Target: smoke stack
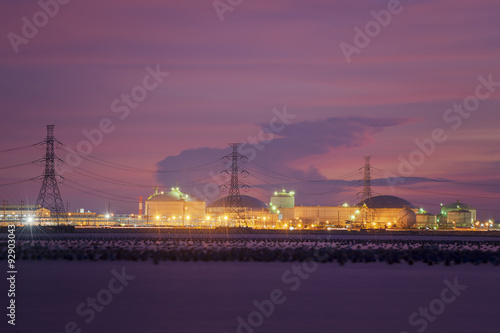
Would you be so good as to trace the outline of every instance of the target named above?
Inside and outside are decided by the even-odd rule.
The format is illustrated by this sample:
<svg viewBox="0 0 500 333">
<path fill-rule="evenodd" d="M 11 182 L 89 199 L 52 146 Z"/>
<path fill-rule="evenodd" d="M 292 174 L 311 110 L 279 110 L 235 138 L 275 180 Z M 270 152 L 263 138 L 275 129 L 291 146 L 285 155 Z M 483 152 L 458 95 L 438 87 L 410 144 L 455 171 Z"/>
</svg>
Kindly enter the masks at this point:
<svg viewBox="0 0 500 333">
<path fill-rule="evenodd" d="M 142 215 L 143 213 L 143 205 L 142 196 L 140 196 L 139 199 L 139 215 Z"/>
</svg>

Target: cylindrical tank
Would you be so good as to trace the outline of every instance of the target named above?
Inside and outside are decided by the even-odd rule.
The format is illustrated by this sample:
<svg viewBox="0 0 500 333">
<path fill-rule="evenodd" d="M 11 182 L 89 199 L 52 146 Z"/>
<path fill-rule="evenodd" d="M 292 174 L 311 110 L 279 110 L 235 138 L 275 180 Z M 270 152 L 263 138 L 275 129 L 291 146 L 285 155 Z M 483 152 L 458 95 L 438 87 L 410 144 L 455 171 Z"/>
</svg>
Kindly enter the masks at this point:
<svg viewBox="0 0 500 333">
<path fill-rule="evenodd" d="M 295 207 L 295 203 L 294 192 L 292 191 L 287 193 L 284 189 L 282 191 L 278 192 L 274 192 L 274 194 L 271 198 L 271 205 L 278 208 L 293 208 Z"/>
<path fill-rule="evenodd" d="M 447 215 L 448 215 L 448 223 L 452 223 L 457 227 L 471 227 L 472 225 L 472 215 L 470 211 L 466 210 L 455 210 L 453 211 L 449 211 Z"/>
<path fill-rule="evenodd" d="M 398 217 L 397 224 L 400 228 L 411 228 L 415 226 L 416 222 L 416 214 L 410 209 L 406 207 L 398 213 Z"/>
<path fill-rule="evenodd" d="M 436 226 L 436 215 L 431 214 L 427 213 L 420 213 L 416 214 L 416 222 L 418 227 L 428 227 L 430 228 Z"/>
</svg>

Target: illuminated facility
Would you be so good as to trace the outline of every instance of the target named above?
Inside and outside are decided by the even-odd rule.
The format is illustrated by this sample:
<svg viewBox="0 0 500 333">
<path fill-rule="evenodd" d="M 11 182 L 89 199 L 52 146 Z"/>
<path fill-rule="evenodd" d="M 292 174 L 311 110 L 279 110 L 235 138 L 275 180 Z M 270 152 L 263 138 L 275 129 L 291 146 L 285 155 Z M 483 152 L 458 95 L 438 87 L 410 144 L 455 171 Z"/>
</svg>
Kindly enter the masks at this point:
<svg viewBox="0 0 500 333">
<path fill-rule="evenodd" d="M 473 226 L 476 221 L 476 216 L 477 214 L 476 209 L 469 205 L 457 201 L 456 203 L 450 203 L 445 205 L 441 204 L 441 211 L 438 220 L 441 224 L 450 227 L 469 228 Z"/>
<path fill-rule="evenodd" d="M 158 192 L 158 187 L 156 190 L 146 201 L 145 208 L 145 215 L 159 224 L 180 225 L 190 225 L 192 221 L 202 220 L 205 216 L 205 202 L 192 197 L 187 194 L 180 191 L 179 187 L 172 187 L 170 192 Z"/>
</svg>

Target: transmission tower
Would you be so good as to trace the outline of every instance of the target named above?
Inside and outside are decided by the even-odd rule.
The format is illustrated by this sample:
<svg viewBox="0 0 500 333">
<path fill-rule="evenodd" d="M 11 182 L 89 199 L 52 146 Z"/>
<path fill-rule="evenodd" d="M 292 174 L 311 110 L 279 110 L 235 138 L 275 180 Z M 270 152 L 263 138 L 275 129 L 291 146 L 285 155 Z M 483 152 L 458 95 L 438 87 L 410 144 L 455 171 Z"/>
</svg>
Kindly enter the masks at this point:
<svg viewBox="0 0 500 333">
<path fill-rule="evenodd" d="M 228 162 L 231 161 L 230 167 L 220 173 L 231 174 L 230 182 L 222 186 L 226 188 L 229 187 L 229 192 L 227 197 L 225 201 L 225 206 L 229 213 L 238 213 L 242 211 L 243 206 L 241 197 L 240 192 L 240 188 L 248 187 L 248 185 L 242 183 L 239 179 L 239 174 L 249 174 L 246 170 L 241 169 L 239 166 L 239 162 L 243 162 L 247 160 L 247 157 L 243 155 L 238 152 L 238 148 L 242 143 L 232 143 L 228 145 L 232 148 L 232 153 L 228 154 L 222 158 Z"/>
<path fill-rule="evenodd" d="M 364 209 L 362 215 L 362 226 L 365 226 L 365 223 L 369 223 L 372 218 L 372 212 L 370 208 L 372 205 L 372 201 L 371 199 L 373 195 L 371 185 L 371 171 L 372 169 L 370 159 L 371 161 L 371 156 L 364 156 L 365 164 L 360 170 L 363 170 L 364 177 L 363 178 L 363 191 L 357 194 L 362 194 L 362 201 L 367 207 L 367 209 Z"/>
<path fill-rule="evenodd" d="M 372 196 L 371 181 L 371 166 L 370 162 L 371 156 L 364 156 L 365 161 L 364 168 L 364 178 L 363 183 L 364 181 L 362 200 L 366 200 L 371 198 Z"/>
<path fill-rule="evenodd" d="M 61 195 L 58 187 L 58 183 L 56 177 L 57 175 L 55 169 L 55 160 L 61 161 L 55 154 L 54 149 L 61 145 L 61 142 L 54 138 L 53 134 L 55 125 L 47 125 L 47 136 L 45 140 L 40 143 L 46 146 L 46 152 L 44 158 L 40 159 L 45 162 L 45 169 L 43 174 L 39 178 L 43 178 L 42 184 L 36 203 L 36 204 L 51 211 L 51 215 L 55 215 L 58 219 L 65 214 L 65 209 Z"/>
</svg>

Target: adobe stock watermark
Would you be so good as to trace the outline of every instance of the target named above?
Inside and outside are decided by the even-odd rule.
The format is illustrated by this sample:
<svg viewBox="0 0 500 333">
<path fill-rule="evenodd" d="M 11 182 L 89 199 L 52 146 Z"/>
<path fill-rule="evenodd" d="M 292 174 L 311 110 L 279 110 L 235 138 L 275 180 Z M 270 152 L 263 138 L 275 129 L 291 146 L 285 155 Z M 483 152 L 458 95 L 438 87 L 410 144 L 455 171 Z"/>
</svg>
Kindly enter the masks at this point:
<svg viewBox="0 0 500 333">
<path fill-rule="evenodd" d="M 110 305 L 116 295 L 120 294 L 128 285 L 130 281 L 134 280 L 135 276 L 126 274 L 125 267 L 123 267 L 120 272 L 114 269 L 110 272 L 113 276 L 107 283 L 106 287 L 97 292 L 96 297 L 88 297 L 76 306 L 75 312 L 87 325 L 93 322 L 98 314 L 104 311 L 106 307 Z M 75 321 L 68 321 L 64 326 L 63 330 L 55 333 L 82 333 L 81 325 Z"/>
<path fill-rule="evenodd" d="M 298 115 L 289 113 L 285 105 L 281 111 L 276 108 L 272 110 L 273 115 L 270 120 L 267 127 L 262 127 L 256 135 L 248 136 L 247 140 L 238 148 L 239 152 L 247 157 L 248 162 L 253 161 L 257 156 L 259 152 L 263 151 L 270 142 L 274 139 L 277 134 L 282 132 L 292 121 Z M 220 186 L 226 182 L 222 174 L 211 171 L 208 173 L 212 180 L 212 182 L 205 184 L 202 189 L 195 187 L 192 191 L 193 195 L 201 200 L 210 201 L 210 199 L 217 198 L 220 193 Z"/>
<path fill-rule="evenodd" d="M 22 44 L 26 44 L 38 35 L 39 31 L 49 23 L 50 19 L 54 18 L 60 11 L 61 5 L 66 5 L 72 0 L 41 0 L 37 2 L 40 10 L 36 11 L 30 19 L 24 15 L 21 19 L 23 24 L 20 33 L 8 32 L 7 37 L 15 53 L 18 54 L 20 50 L 19 47 Z"/>
<path fill-rule="evenodd" d="M 314 254 L 298 264 L 294 264 L 291 268 L 286 270 L 281 277 L 281 281 L 285 286 L 285 288 L 278 288 L 271 290 L 268 298 L 261 301 L 254 300 L 252 304 L 255 309 L 245 316 L 238 316 L 236 319 L 237 322 L 236 333 L 252 333 L 264 324 L 266 319 L 271 317 L 278 306 L 283 304 L 288 300 L 286 293 L 294 292 L 298 290 L 303 282 L 309 279 L 312 274 L 318 270 L 318 263 L 323 261 L 333 252 L 333 248 L 328 248 L 324 254 L 319 256 L 318 249 L 314 249 Z"/>
<path fill-rule="evenodd" d="M 442 289 L 439 297 L 430 301 L 427 307 L 419 307 L 418 311 L 412 313 L 408 319 L 410 326 L 417 328 L 415 332 L 422 333 L 428 328 L 429 324 L 435 322 L 438 316 L 442 315 L 448 305 L 454 303 L 459 296 L 467 289 L 467 285 L 460 285 L 456 276 L 452 283 L 446 279 L 443 282 L 446 287 Z M 401 333 L 410 333 L 407 331 L 401 331 Z"/>
<path fill-rule="evenodd" d="M 224 14 L 227 12 L 231 12 L 237 7 L 242 4 L 243 0 L 214 0 L 212 4 L 221 22 L 224 21 Z"/>
<path fill-rule="evenodd" d="M 111 112 L 118 115 L 119 120 L 124 120 L 130 115 L 131 111 L 138 108 L 140 103 L 146 99 L 149 93 L 158 88 L 159 86 L 170 73 L 161 71 L 158 63 L 155 68 L 148 66 L 144 68 L 146 72 L 140 84 L 133 87 L 129 93 L 124 93 L 113 101 L 110 106 Z M 58 175 L 62 175 L 81 164 L 84 157 L 92 154 L 94 147 L 99 146 L 104 140 L 105 134 L 109 135 L 116 129 L 116 125 L 111 118 L 103 117 L 95 128 L 88 130 L 83 128 L 82 133 L 85 138 L 78 142 L 76 146 L 76 150 L 70 147 L 65 146 L 66 155 L 62 164 L 57 166 Z"/>
<path fill-rule="evenodd" d="M 409 177 L 413 175 L 418 167 L 424 164 L 425 161 L 437 151 L 438 145 L 445 143 L 448 139 L 447 131 L 441 127 L 437 127 L 432 130 L 427 138 L 419 139 L 415 139 L 414 142 L 417 148 L 410 152 L 408 156 L 399 155 L 398 175 L 386 171 L 384 175 L 388 185 L 394 193 L 395 190 L 394 186 L 405 181 L 405 177 Z M 485 101 L 495 92 L 497 87 L 500 87 L 500 82 L 493 81 L 493 74 L 490 73 L 487 77 L 480 75 L 476 78 L 479 82 L 476 87 L 473 95 L 468 96 L 460 103 L 455 103 L 452 108 L 447 109 L 443 115 L 444 122 L 449 125 L 452 131 L 458 130 L 463 124 L 464 120 L 469 118 L 480 106 L 480 101 Z"/>
<path fill-rule="evenodd" d="M 375 38 L 380 35 L 382 28 L 386 28 L 391 23 L 393 15 L 399 14 L 404 10 L 400 0 L 389 0 L 387 4 L 387 10 L 383 9 L 378 11 L 372 10 L 369 14 L 374 18 L 365 24 L 363 31 L 358 25 L 353 28 L 355 34 L 353 38 L 353 45 L 343 41 L 339 43 L 339 46 L 345 59 L 348 64 L 352 63 L 352 57 L 354 54 L 358 54 L 369 45 L 373 38 Z"/>
</svg>

